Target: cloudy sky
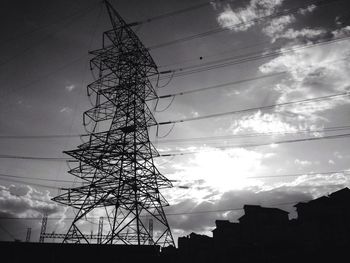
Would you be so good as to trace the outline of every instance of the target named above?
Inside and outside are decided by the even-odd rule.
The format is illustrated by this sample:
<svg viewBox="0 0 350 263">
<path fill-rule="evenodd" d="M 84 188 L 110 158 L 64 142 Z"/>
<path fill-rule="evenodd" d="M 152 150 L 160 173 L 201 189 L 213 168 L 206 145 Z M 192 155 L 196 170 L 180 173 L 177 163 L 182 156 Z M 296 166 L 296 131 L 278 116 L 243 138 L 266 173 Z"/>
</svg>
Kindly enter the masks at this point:
<svg viewBox="0 0 350 263">
<path fill-rule="evenodd" d="M 150 129 L 152 138 L 159 152 L 196 152 L 188 155 L 156 159 L 156 163 L 160 171 L 170 179 L 176 180 L 175 189 L 163 192 L 171 205 L 166 210 L 175 237 L 195 232 L 210 235 L 217 219 L 237 220 L 243 211 L 230 209 L 241 208 L 245 203 L 279 207 L 290 212 L 290 218 L 295 216 L 293 204 L 326 194 L 349 185 L 348 176 L 350 154 L 348 137 L 344 136 L 333 139 L 321 139 L 325 137 L 349 133 L 349 99 L 345 93 L 349 91 L 350 46 L 347 38 L 350 34 L 349 2 L 345 1 L 259 0 L 207 1 L 149 0 L 120 0 L 112 2 L 127 22 L 143 21 L 153 17 L 194 6 L 191 10 L 133 27 L 150 52 L 161 71 L 177 69 L 176 73 L 163 76 L 157 94 L 164 95 L 216 86 L 218 87 L 161 100 L 154 114 L 159 122 L 197 117 L 254 108 L 239 114 L 232 114 L 161 126 L 157 138 L 154 129 Z M 61 151 L 73 149 L 82 142 L 76 137 L 46 138 L 10 138 L 6 136 L 75 135 L 84 133 L 81 114 L 91 106 L 86 94 L 86 86 L 92 79 L 88 65 L 89 58 L 88 51 L 100 48 L 102 32 L 111 28 L 106 12 L 100 1 L 91 0 L 57 1 L 5 1 L 1 10 L 0 97 L 0 155 L 47 157 L 65 157 Z M 24 239 L 28 227 L 32 228 L 32 239 L 37 241 L 41 221 L 28 219 L 48 212 L 50 216 L 48 231 L 65 232 L 73 212 L 49 202 L 58 192 L 57 188 L 70 186 L 74 178 L 67 174 L 66 162 L 0 158 L 0 240 Z M 268 109 L 260 107 L 328 96 L 332 97 L 301 104 L 282 105 Z M 22 220 L 6 219 L 20 216 Z M 96 224 L 89 227 L 96 232 Z"/>
</svg>

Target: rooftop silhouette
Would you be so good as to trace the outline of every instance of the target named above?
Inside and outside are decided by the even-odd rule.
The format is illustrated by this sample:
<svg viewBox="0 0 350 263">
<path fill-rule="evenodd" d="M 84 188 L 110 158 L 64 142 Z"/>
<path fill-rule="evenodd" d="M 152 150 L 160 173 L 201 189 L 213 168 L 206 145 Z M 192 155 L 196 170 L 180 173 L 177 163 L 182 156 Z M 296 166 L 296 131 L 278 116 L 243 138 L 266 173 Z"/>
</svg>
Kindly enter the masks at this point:
<svg viewBox="0 0 350 263">
<path fill-rule="evenodd" d="M 339 258 L 345 254 L 350 245 L 350 188 L 345 188 L 328 195 L 306 202 L 302 202 L 295 205 L 298 215 L 297 219 L 288 219 L 288 212 L 277 208 L 264 207 L 257 205 L 244 205 L 244 215 L 238 219 L 238 222 L 231 222 L 227 220 L 215 220 L 216 227 L 212 231 L 213 237 L 193 233 L 178 240 L 178 257 L 188 262 L 228 262 L 232 259 L 236 262 L 253 262 L 257 261 L 270 262 L 313 262 L 317 261 L 322 262 L 330 261 Z"/>
</svg>

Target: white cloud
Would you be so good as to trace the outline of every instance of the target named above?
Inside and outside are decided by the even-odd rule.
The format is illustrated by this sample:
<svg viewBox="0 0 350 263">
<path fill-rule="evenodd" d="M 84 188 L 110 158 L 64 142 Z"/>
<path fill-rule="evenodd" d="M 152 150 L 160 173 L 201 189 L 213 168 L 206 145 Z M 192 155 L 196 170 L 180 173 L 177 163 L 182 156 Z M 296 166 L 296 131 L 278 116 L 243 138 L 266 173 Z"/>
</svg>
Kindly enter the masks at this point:
<svg viewBox="0 0 350 263">
<path fill-rule="evenodd" d="M 262 29 L 263 33 L 272 38 L 272 42 L 276 41 L 278 37 L 276 37 L 276 35 L 280 35 L 285 29 L 286 27 L 295 21 L 295 17 L 292 15 L 285 15 L 273 19 Z"/>
<path fill-rule="evenodd" d="M 64 107 L 60 109 L 60 112 L 63 113 L 65 112 L 68 113 L 72 112 L 72 109 L 69 107 Z"/>
<path fill-rule="evenodd" d="M 219 15 L 218 20 L 219 24 L 223 27 L 230 28 L 236 32 L 241 31 L 245 31 L 255 24 L 252 22 L 246 23 L 249 21 L 255 18 L 256 18 L 256 14 L 253 13 L 252 10 L 248 9 L 243 9 L 238 11 L 237 13 L 232 10 L 230 6 L 227 6 L 224 11 Z"/>
<path fill-rule="evenodd" d="M 309 5 L 308 7 L 304 8 L 300 8 L 298 12 L 298 13 L 302 15 L 307 15 L 305 14 L 313 12 L 316 8 L 317 6 L 313 4 Z"/>
<path fill-rule="evenodd" d="M 295 159 L 294 163 L 299 166 L 302 166 L 303 167 L 312 165 L 312 162 L 310 161 L 305 160 Z"/>
<path fill-rule="evenodd" d="M 299 190 L 310 193 L 314 198 L 330 193 L 345 187 L 348 187 L 350 182 L 350 178 L 342 173 L 335 173 L 330 175 L 319 174 L 307 175 L 307 174 L 299 176 L 290 182 L 286 182 L 280 183 L 270 186 L 272 190 L 273 189 L 284 189 L 286 190 L 290 188 L 294 189 L 297 191 Z"/>
<path fill-rule="evenodd" d="M 36 217 L 40 216 L 44 213 L 51 214 L 60 213 L 62 209 L 56 204 L 51 201 L 51 197 L 48 192 L 43 193 L 27 185 L 11 185 L 8 187 L 0 186 L 0 212 L 14 215 L 18 217 Z"/>
<path fill-rule="evenodd" d="M 191 111 L 191 116 L 194 117 L 199 117 L 199 113 L 196 111 Z"/>
<path fill-rule="evenodd" d="M 224 11 L 219 15 L 217 20 L 222 27 L 229 28 L 237 32 L 241 31 L 245 31 L 257 23 L 257 19 L 265 16 L 272 15 L 276 10 L 282 4 L 284 0 L 251 0 L 248 5 L 243 8 L 239 8 L 235 10 L 232 10 L 231 6 L 227 5 Z"/>
<path fill-rule="evenodd" d="M 312 29 L 306 28 L 298 30 L 286 28 L 296 21 L 295 15 L 283 15 L 271 18 L 265 21 L 259 20 L 260 18 L 273 15 L 285 0 L 252 0 L 244 7 L 233 10 L 230 5 L 226 5 L 223 12 L 219 14 L 217 19 L 219 24 L 224 28 L 228 28 L 236 32 L 245 31 L 251 27 L 259 23 L 265 24 L 262 30 L 263 33 L 271 38 L 273 43 L 280 38 L 288 39 L 303 38 L 312 39 L 325 34 L 325 30 L 321 29 Z M 316 9 L 316 5 L 312 4 L 305 8 L 301 8 L 298 10 L 298 14 L 305 15 L 312 12 Z"/>
<path fill-rule="evenodd" d="M 280 81 L 275 87 L 275 91 L 279 92 L 280 96 L 276 103 L 281 103 L 323 96 L 345 92 L 349 90 L 350 76 L 348 73 L 350 69 L 350 49 L 349 40 L 339 42 L 310 48 L 289 50 L 283 49 L 289 51 L 284 54 L 260 66 L 260 71 L 264 73 L 270 73 L 284 71 L 288 73 L 286 78 Z M 294 105 L 277 109 L 277 112 L 283 112 L 287 109 L 291 113 L 296 115 L 301 119 L 307 119 L 312 123 L 323 120 L 320 114 L 321 113 L 349 102 L 344 96 L 343 98 L 319 101 L 311 103 Z"/>
<path fill-rule="evenodd" d="M 316 29 L 304 28 L 298 30 L 288 27 L 296 21 L 296 16 L 291 14 L 287 15 L 281 15 L 273 16 L 282 5 L 285 0 L 252 0 L 244 7 L 233 10 L 230 5 L 226 5 L 223 12 L 219 14 L 217 19 L 219 24 L 224 28 L 228 28 L 236 32 L 245 31 L 257 24 L 263 24 L 262 32 L 271 38 L 271 42 L 274 42 L 278 39 L 292 39 L 294 40 L 298 38 L 309 39 L 313 39 L 324 35 L 326 31 L 322 29 Z M 296 14 L 305 15 L 312 12 L 316 9 L 316 5 L 312 4 L 304 8 L 300 8 Z M 259 19 L 264 17 L 268 17 L 271 19 Z M 218 9 L 218 5 L 215 5 L 214 9 Z"/>
<path fill-rule="evenodd" d="M 334 161 L 330 159 L 329 161 L 328 159 L 328 163 L 332 165 L 336 164 L 335 163 Z"/>
<path fill-rule="evenodd" d="M 269 153 L 260 153 L 255 151 L 238 148 L 234 148 L 223 150 L 218 150 L 211 148 L 202 148 L 199 153 L 195 154 L 187 163 L 181 164 L 177 163 L 174 167 L 176 172 L 168 173 L 168 177 L 174 179 L 179 180 L 184 184 L 189 183 L 190 189 L 178 192 L 176 197 L 173 191 L 171 197 L 172 202 L 177 202 L 183 198 L 183 196 L 190 197 L 199 202 L 205 200 L 215 200 L 220 197 L 223 192 L 235 189 L 243 189 L 251 187 L 259 183 L 247 177 L 263 172 L 266 168 L 263 163 L 264 160 L 273 156 Z"/>
<path fill-rule="evenodd" d="M 234 120 L 230 128 L 233 134 L 238 134 L 241 132 L 251 131 L 261 133 L 272 133 L 294 132 L 298 131 L 300 127 L 290 124 L 282 119 L 282 117 L 278 114 L 263 113 L 259 111 L 254 114 L 242 117 L 241 119 Z"/>
<path fill-rule="evenodd" d="M 342 154 L 336 151 L 335 153 L 334 151 L 334 156 L 338 159 L 343 159 L 344 157 Z"/>
<path fill-rule="evenodd" d="M 74 90 L 76 86 L 72 84 L 73 85 L 69 85 L 64 88 L 69 92 L 73 91 Z"/>
<path fill-rule="evenodd" d="M 335 22 L 337 26 L 340 26 L 344 23 L 341 21 L 341 17 L 340 16 L 336 16 L 335 21 Z"/>
<path fill-rule="evenodd" d="M 326 34 L 326 30 L 322 29 L 312 29 L 306 28 L 299 30 L 297 30 L 290 28 L 289 29 L 282 33 L 274 35 L 272 40 L 273 42 L 277 40 L 278 39 L 292 39 L 294 40 L 298 38 L 302 38 L 304 40 L 315 39 L 313 38 L 319 37 L 325 34 Z"/>
<path fill-rule="evenodd" d="M 341 28 L 333 31 L 332 33 L 335 38 L 337 38 L 349 36 L 350 32 L 350 26 L 346 26 L 346 27 Z"/>
</svg>

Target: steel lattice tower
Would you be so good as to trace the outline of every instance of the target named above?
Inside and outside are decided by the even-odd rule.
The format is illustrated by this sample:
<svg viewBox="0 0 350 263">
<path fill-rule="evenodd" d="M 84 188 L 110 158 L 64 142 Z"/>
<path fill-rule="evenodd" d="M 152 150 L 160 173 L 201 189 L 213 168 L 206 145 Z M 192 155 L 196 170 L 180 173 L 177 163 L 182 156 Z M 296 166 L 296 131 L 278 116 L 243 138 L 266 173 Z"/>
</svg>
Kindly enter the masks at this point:
<svg viewBox="0 0 350 263">
<path fill-rule="evenodd" d="M 103 227 L 104 233 L 99 242 L 103 244 L 131 244 L 144 245 L 151 244 L 164 246 L 175 245 L 163 208 L 168 204 L 159 191 L 163 188 L 172 187 L 171 182 L 160 173 L 154 164 L 153 158 L 159 155 L 149 139 L 148 127 L 156 125 L 156 121 L 147 105 L 147 101 L 158 100 L 157 95 L 150 80 L 158 77 L 157 67 L 147 50 L 136 35 L 115 10 L 108 1 L 104 1 L 114 29 L 103 32 L 103 48 L 90 52 L 95 57 L 90 60 L 91 70 L 98 73 L 98 79 L 87 86 L 89 96 L 93 97 L 94 107 L 84 113 L 84 124 L 90 129 L 88 141 L 78 146 L 75 150 L 64 152 L 75 158 L 79 165 L 68 172 L 85 182 L 80 186 L 67 189 L 52 200 L 73 207 L 78 211 L 64 239 L 64 243 L 89 243 L 87 236 L 83 232 L 81 223 L 93 210 L 104 211 L 108 227 Z M 154 235 L 147 228 L 149 219 L 154 220 Z"/>
</svg>

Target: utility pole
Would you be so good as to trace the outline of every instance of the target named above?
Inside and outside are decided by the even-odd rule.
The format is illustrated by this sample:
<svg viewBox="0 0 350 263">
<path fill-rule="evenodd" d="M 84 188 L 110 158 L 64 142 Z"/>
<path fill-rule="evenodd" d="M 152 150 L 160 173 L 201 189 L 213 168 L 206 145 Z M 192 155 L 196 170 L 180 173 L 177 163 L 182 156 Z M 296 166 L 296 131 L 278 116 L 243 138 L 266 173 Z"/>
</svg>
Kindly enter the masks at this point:
<svg viewBox="0 0 350 263">
<path fill-rule="evenodd" d="M 39 243 L 44 243 L 45 236 L 47 224 L 47 214 L 43 214 L 41 229 L 39 240 Z"/>
<path fill-rule="evenodd" d="M 103 217 L 101 217 L 99 218 L 98 231 L 98 236 L 97 243 L 100 244 L 102 243 L 103 227 Z"/>
<path fill-rule="evenodd" d="M 151 217 L 149 220 L 149 238 L 150 236 L 149 241 L 149 245 L 153 245 L 153 220 Z"/>
<path fill-rule="evenodd" d="M 76 149 L 64 152 L 76 159 L 78 164 L 75 168 L 71 169 L 69 173 L 83 180 L 85 185 L 68 189 L 63 193 L 54 198 L 54 201 L 73 207 L 78 211 L 63 241 L 65 243 L 89 243 L 89 236 L 79 223 L 94 210 L 102 211 L 108 222 L 105 231 L 106 235 L 100 243 L 105 244 L 147 245 L 151 244 L 163 246 L 175 245 L 163 207 L 169 205 L 160 192 L 161 189 L 172 187 L 171 182 L 160 173 L 154 164 L 153 158 L 160 155 L 150 141 L 148 127 L 158 125 L 147 103 L 159 99 L 154 88 L 154 80 L 158 79 L 159 73 L 156 65 L 145 46 L 109 2 L 104 0 L 113 29 L 103 32 L 103 47 L 89 53 L 95 56 L 90 61 L 91 69 L 99 78 L 88 86 L 88 95 L 94 103 L 93 108 L 85 112 L 83 116 L 85 127 L 88 132 L 88 139 Z M 146 218 L 151 218 L 157 222 L 157 236 L 151 235 L 147 227 Z"/>
<path fill-rule="evenodd" d="M 30 242 L 31 236 L 31 228 L 27 228 L 26 241 L 26 242 Z"/>
</svg>

